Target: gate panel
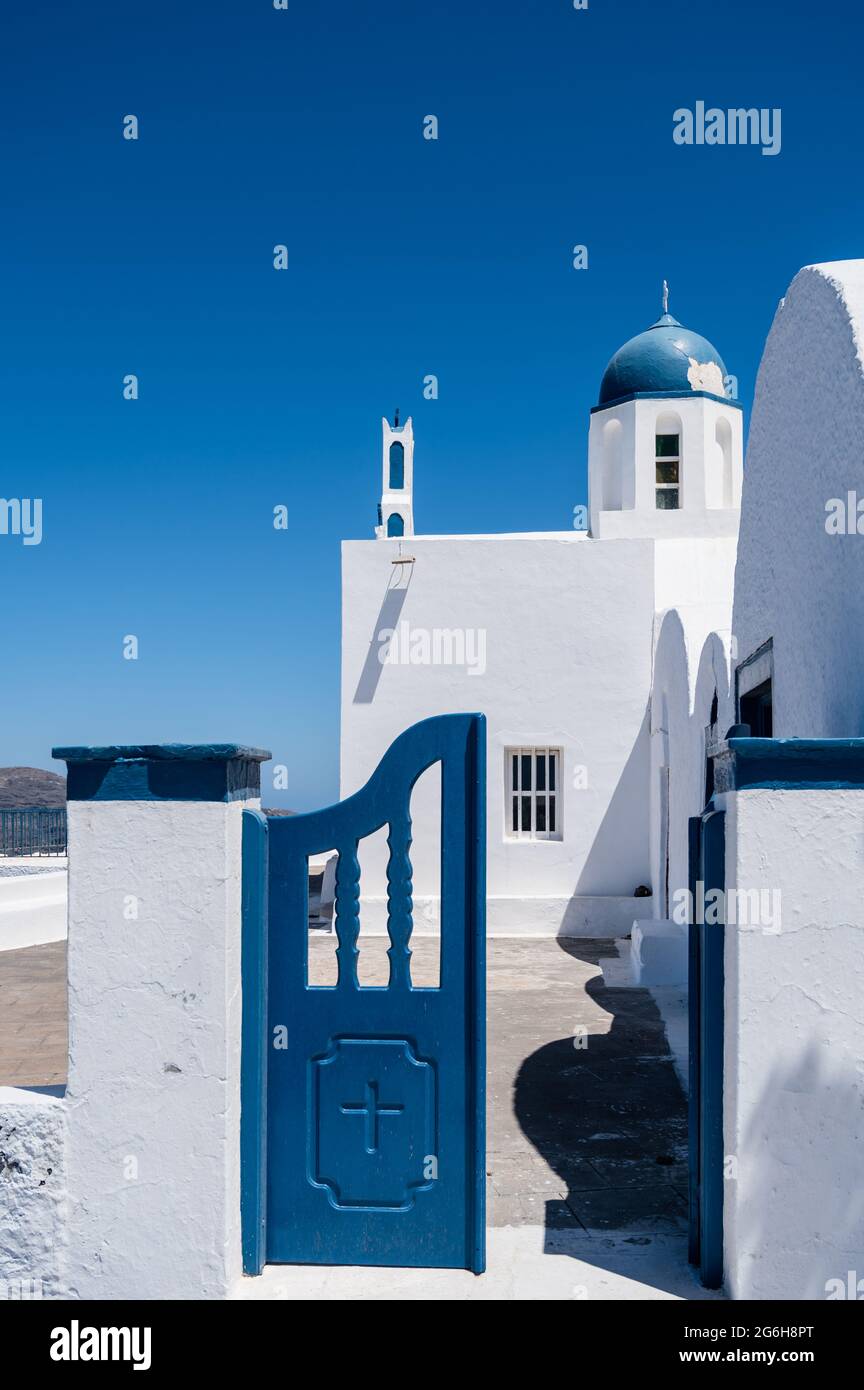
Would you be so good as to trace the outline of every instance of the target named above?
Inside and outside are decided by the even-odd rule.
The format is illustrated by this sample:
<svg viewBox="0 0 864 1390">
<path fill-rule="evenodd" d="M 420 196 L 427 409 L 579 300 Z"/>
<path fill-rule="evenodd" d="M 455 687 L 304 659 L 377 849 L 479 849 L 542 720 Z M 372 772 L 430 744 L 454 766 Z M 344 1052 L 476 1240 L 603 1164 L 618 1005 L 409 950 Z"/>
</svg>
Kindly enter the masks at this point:
<svg viewBox="0 0 864 1390">
<path fill-rule="evenodd" d="M 269 917 L 267 1009 L 266 1152 L 256 1172 L 266 1201 L 266 1260 L 278 1262 L 464 1267 L 480 1272 L 484 1268 L 485 1174 L 485 722 L 480 715 L 445 715 L 414 725 L 396 740 L 365 787 L 342 803 L 312 814 L 267 818 Z M 425 769 L 441 761 L 441 963 L 439 988 L 415 988 L 411 982 L 412 892 L 410 794 Z M 362 988 L 357 981 L 360 880 L 358 841 L 388 825 L 388 986 Z M 335 912 L 338 976 L 335 986 L 307 986 L 308 857 L 337 850 Z"/>
</svg>

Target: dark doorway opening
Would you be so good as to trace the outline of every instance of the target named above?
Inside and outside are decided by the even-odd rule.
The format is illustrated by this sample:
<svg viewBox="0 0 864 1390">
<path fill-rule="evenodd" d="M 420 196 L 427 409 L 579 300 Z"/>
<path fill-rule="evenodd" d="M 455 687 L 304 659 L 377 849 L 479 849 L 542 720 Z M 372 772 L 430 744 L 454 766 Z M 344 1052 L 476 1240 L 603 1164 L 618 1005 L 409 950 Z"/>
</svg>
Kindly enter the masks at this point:
<svg viewBox="0 0 864 1390">
<path fill-rule="evenodd" d="M 749 725 L 752 737 L 773 738 L 772 687 L 772 680 L 769 678 L 740 697 L 739 719 L 741 723 Z"/>
<path fill-rule="evenodd" d="M 715 689 L 711 707 L 709 724 L 705 730 L 705 769 L 704 806 L 708 805 L 714 793 L 714 772 L 713 749 L 717 741 L 717 726 L 719 710 L 718 694 Z"/>
</svg>

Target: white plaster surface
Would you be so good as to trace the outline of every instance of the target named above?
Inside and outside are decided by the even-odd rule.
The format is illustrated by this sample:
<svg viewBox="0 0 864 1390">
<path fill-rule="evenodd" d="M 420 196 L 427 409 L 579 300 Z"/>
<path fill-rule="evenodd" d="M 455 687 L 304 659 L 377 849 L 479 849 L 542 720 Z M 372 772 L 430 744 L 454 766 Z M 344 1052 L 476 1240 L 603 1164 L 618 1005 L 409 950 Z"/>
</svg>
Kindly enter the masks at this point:
<svg viewBox="0 0 864 1390">
<path fill-rule="evenodd" d="M 548 929 L 557 935 L 571 899 L 630 896 L 649 876 L 647 823 L 631 813 L 648 776 L 647 710 L 652 657 L 653 553 L 650 541 L 595 545 L 583 535 L 567 533 L 537 537 L 411 538 L 416 561 L 404 589 L 393 589 L 395 543 L 346 542 L 343 547 L 342 796 L 364 784 L 399 731 L 435 713 L 481 710 L 488 719 L 488 887 L 491 900 L 514 900 L 503 913 L 518 917 L 518 899 L 557 899 L 563 907 Z M 561 749 L 561 840 L 510 840 L 505 833 L 505 749 L 526 745 Z M 485 670 L 473 676 L 465 665 L 380 665 L 378 634 L 406 620 L 412 629 L 468 629 L 485 634 Z M 418 785 L 412 798 L 414 889 L 418 898 L 436 895 L 439 885 L 440 810 L 433 785 Z M 382 898 L 385 892 L 386 843 L 380 838 L 360 844 L 362 898 Z M 577 768 L 586 767 L 588 787 L 577 787 Z"/>
<path fill-rule="evenodd" d="M 210 1298 L 223 1296 L 240 1269 L 239 1188 L 240 945 L 241 815 L 245 803 L 98 801 L 69 803 L 70 886 L 69 946 L 70 1065 L 67 1098 L 72 1293 L 83 1298 Z M 128 916 L 132 902 L 137 902 L 137 918 Z"/>
<path fill-rule="evenodd" d="M 576 897 L 510 897 L 486 896 L 487 934 L 491 937 L 515 937 L 602 938 L 627 936 L 630 930 L 634 909 L 649 900 L 626 897 L 581 895 Z M 364 897 L 361 903 L 362 937 L 387 935 L 387 899 L 380 897 Z M 438 935 L 440 899 L 414 895 L 413 900 L 414 935 Z"/>
<path fill-rule="evenodd" d="M 756 927 L 726 927 L 725 1152 L 735 1162 L 725 1186 L 725 1261 L 731 1295 L 740 1299 L 825 1299 L 827 1282 L 864 1269 L 864 1192 L 860 1179 L 864 1131 L 864 870 L 862 863 L 863 792 L 857 791 L 751 791 L 726 794 L 727 886 L 781 891 L 781 931 L 776 933 Z"/>
<path fill-rule="evenodd" d="M 654 889 L 653 914 L 668 915 L 664 898 L 669 854 L 669 893 L 687 884 L 686 820 L 704 805 L 705 729 L 715 688 L 727 714 L 729 677 L 725 651 L 730 633 L 736 542 L 733 528 L 728 535 L 598 540 L 581 533 L 411 538 L 412 566 L 395 568 L 396 543 L 345 542 L 343 548 L 341 795 L 348 796 L 365 783 L 396 736 L 413 723 L 438 713 L 480 710 L 487 717 L 487 920 L 490 934 L 626 935 L 632 922 L 633 892 L 643 883 Z M 522 747 L 560 748 L 559 838 L 528 841 L 509 835 L 505 750 Z M 440 877 L 440 794 L 426 773 L 412 793 L 414 895 L 420 930 L 434 926 Z M 402 631 L 482 633 L 483 663 L 380 663 L 383 633 Z M 386 831 L 361 841 L 361 930 L 381 931 L 385 922 Z M 677 745 L 670 772 L 668 825 L 660 811 L 661 784 L 672 738 Z M 678 627 L 664 638 L 664 615 Z"/>
<path fill-rule="evenodd" d="M 688 943 L 687 928 L 670 921 L 634 921 L 631 936 L 631 964 L 634 984 L 638 986 L 686 986 L 688 970 Z"/>
<path fill-rule="evenodd" d="M 487 1234 L 487 1272 L 479 1277 L 467 1271 L 319 1266 L 267 1266 L 259 1278 L 242 1278 L 234 1285 L 233 1298 L 247 1300 L 382 1301 L 620 1301 L 715 1300 L 723 1296 L 703 1289 L 687 1263 L 687 1238 L 655 1236 L 644 1246 L 622 1236 L 601 1237 L 563 1232 L 549 1232 L 538 1226 L 490 1228 Z"/>
<path fill-rule="evenodd" d="M 707 735 L 715 692 L 719 703 L 716 730 L 724 733 L 734 720 L 734 702 L 730 693 L 728 620 L 732 609 L 730 596 L 725 633 L 698 630 L 695 614 L 691 612 L 687 631 L 679 611 L 670 609 L 659 619 L 651 707 L 651 781 L 649 803 L 653 881 L 657 886 L 655 912 L 662 918 L 672 917 L 678 900 L 674 894 L 689 887 L 688 818 L 701 812 L 705 804 Z M 668 860 L 668 902 L 665 893 L 667 856 Z"/>
<path fill-rule="evenodd" d="M 1 1087 L 0 1092 L 0 1299 L 24 1296 L 65 1297 L 67 1285 L 67 1222 L 65 1146 L 67 1112 L 61 1098 L 35 1090 Z"/>
<path fill-rule="evenodd" d="M 864 1096 L 864 936 L 862 854 L 864 799 L 859 791 L 775 792 L 765 790 L 727 795 L 727 882 L 732 886 L 782 890 L 781 934 L 727 927 L 725 1124 L 727 1152 L 737 1160 L 737 1179 L 726 1183 L 726 1266 L 731 1292 L 738 1298 L 824 1298 L 826 1282 L 864 1268 L 864 1204 L 860 1181 Z M 773 723 L 775 737 L 844 737 L 864 735 L 864 648 L 858 638 L 864 618 L 864 537 L 854 530 L 857 495 L 852 498 L 853 534 L 831 535 L 826 530 L 826 503 L 860 489 L 864 436 L 864 259 L 809 266 L 799 272 L 778 308 L 760 365 L 747 454 L 734 608 L 735 661 L 741 662 L 770 640 L 773 645 Z"/>
<path fill-rule="evenodd" d="M 829 535 L 825 530 L 826 502 L 855 491 L 863 499 L 862 462 L 864 455 L 864 259 L 805 267 L 798 273 L 776 313 L 759 369 L 751 424 L 744 486 L 740 553 L 736 581 L 734 625 L 740 661 L 772 637 L 774 645 L 773 733 L 778 737 L 844 737 L 864 735 L 864 643 L 857 639 L 864 626 L 864 535 Z"/>
</svg>

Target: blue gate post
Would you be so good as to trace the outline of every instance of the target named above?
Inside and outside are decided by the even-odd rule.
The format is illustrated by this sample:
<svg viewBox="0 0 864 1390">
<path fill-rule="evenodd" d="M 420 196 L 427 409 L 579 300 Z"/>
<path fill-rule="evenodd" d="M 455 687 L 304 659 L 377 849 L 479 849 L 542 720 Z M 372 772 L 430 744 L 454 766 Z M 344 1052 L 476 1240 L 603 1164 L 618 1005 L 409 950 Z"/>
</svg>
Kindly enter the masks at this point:
<svg viewBox="0 0 864 1390">
<path fill-rule="evenodd" d="M 725 812 L 710 807 L 689 823 L 689 885 L 694 914 L 689 930 L 688 1006 L 689 1015 L 689 1259 L 698 1266 L 704 1286 L 718 1289 L 723 1281 L 723 1245 L 724 1151 L 723 1147 L 725 891 Z M 719 889 L 718 907 L 706 922 L 708 899 Z"/>
<path fill-rule="evenodd" d="M 701 846 L 702 816 L 689 818 L 688 833 L 689 900 L 691 905 L 691 919 L 688 930 L 688 1154 L 689 1232 L 688 1254 L 690 1263 L 698 1266 L 700 1262 L 700 1191 L 701 1169 L 700 1138 L 701 1098 L 701 1062 L 700 1053 L 701 1031 L 700 1005 L 701 999 L 701 975 L 700 926 L 695 916 L 701 867 Z"/>
<path fill-rule="evenodd" d="M 259 810 L 244 810 L 242 834 L 242 986 L 243 997 L 241 1083 L 241 1206 L 243 1273 L 249 1275 L 260 1275 L 265 1261 L 266 1223 L 267 1000 L 268 980 L 268 836 L 267 819 Z"/>
</svg>

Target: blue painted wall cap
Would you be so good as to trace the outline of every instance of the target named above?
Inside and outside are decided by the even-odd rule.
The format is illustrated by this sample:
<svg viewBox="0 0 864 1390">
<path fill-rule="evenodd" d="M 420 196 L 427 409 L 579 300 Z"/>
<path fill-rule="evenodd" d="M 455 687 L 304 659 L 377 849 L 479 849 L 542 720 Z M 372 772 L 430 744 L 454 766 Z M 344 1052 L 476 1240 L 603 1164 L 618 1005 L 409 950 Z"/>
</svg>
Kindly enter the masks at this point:
<svg viewBox="0 0 864 1390">
<path fill-rule="evenodd" d="M 726 748 L 717 755 L 715 766 L 720 776 L 721 790 L 789 789 L 864 790 L 864 738 L 828 739 L 775 739 L 744 737 L 730 737 Z"/>
<path fill-rule="evenodd" d="M 249 799 L 260 795 L 261 763 L 272 756 L 265 750 L 236 743 L 207 744 L 116 745 L 91 747 L 63 746 L 53 748 L 53 756 L 67 762 L 67 801 L 99 800 L 128 801 L 148 800 L 195 801 L 228 801 Z"/>
<path fill-rule="evenodd" d="M 272 755 L 270 751 L 238 743 L 177 744 L 140 745 L 76 746 L 61 746 L 52 748 L 52 758 L 75 763 L 90 762 L 166 761 L 209 762 L 226 762 L 238 759 L 260 763 L 271 759 Z"/>
</svg>

